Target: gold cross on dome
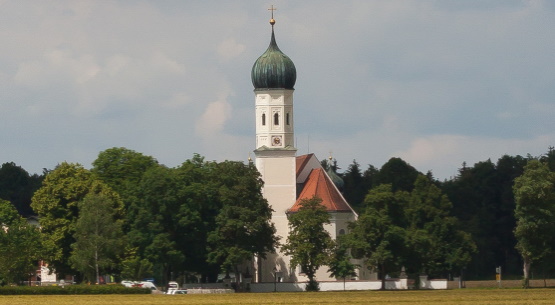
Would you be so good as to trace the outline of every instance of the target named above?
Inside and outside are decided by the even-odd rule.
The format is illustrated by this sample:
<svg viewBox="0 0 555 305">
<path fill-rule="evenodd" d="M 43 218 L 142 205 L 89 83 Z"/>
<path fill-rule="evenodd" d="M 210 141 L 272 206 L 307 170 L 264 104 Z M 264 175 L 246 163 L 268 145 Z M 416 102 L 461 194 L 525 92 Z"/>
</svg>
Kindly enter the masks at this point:
<svg viewBox="0 0 555 305">
<path fill-rule="evenodd" d="M 276 9 L 272 4 L 271 7 L 272 8 L 267 9 L 271 11 L 271 16 L 270 23 L 272 26 L 273 29 L 273 25 L 275 24 L 275 21 L 273 17 L 273 14 Z"/>
<path fill-rule="evenodd" d="M 273 7 L 275 6 L 271 5 L 271 8 L 267 9 L 271 11 L 271 19 L 273 19 L 273 12 L 278 9 Z"/>
</svg>

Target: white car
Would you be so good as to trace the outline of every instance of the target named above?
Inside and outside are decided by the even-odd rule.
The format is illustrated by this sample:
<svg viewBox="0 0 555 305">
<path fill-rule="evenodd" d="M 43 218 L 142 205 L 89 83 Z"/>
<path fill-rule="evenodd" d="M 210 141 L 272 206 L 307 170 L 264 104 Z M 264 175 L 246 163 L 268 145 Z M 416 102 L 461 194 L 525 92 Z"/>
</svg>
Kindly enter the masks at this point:
<svg viewBox="0 0 555 305">
<path fill-rule="evenodd" d="M 172 289 L 168 290 L 167 294 L 175 295 L 180 294 L 187 294 L 187 290 L 181 289 Z"/>
</svg>

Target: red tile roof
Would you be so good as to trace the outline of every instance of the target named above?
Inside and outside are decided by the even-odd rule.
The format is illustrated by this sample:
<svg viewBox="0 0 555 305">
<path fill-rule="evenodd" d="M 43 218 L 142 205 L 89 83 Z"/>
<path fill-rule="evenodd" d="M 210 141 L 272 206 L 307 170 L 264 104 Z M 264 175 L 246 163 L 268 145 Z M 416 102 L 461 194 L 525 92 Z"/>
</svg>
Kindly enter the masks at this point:
<svg viewBox="0 0 555 305">
<path fill-rule="evenodd" d="M 311 154 L 309 154 L 298 156 L 296 158 L 296 173 L 297 177 L 298 177 L 300 173 L 301 173 L 308 162 L 314 155 L 312 152 Z"/>
<path fill-rule="evenodd" d="M 328 212 L 353 212 L 351 208 L 337 189 L 329 177 L 322 168 L 316 168 L 311 171 L 309 176 L 305 182 L 302 190 L 295 203 L 287 212 L 296 212 L 300 207 L 301 200 L 305 199 L 309 199 L 316 196 L 322 199 L 322 205 L 325 206 Z M 297 162 L 297 169 L 299 169 L 299 162 Z"/>
</svg>

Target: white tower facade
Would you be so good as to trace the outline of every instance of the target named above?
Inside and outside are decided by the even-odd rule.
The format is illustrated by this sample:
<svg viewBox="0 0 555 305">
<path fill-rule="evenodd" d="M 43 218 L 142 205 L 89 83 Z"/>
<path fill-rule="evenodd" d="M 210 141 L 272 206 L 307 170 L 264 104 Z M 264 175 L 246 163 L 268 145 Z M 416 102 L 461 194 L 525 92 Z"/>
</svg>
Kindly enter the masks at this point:
<svg viewBox="0 0 555 305">
<path fill-rule="evenodd" d="M 266 52 L 259 57 L 253 67 L 251 74 L 255 95 L 256 135 L 255 153 L 256 159 L 255 164 L 264 181 L 263 194 L 273 209 L 272 220 L 276 228 L 276 234 L 281 238 L 280 243 L 285 243 L 289 231 L 286 211 L 296 202 L 296 150 L 294 143 L 293 96 L 296 73 L 294 64 L 277 46 L 273 29 L 275 21 L 271 18 L 272 29 L 271 42 Z M 282 255 L 277 248 L 275 254 L 267 254 L 266 260 L 259 260 L 256 266 L 257 282 L 270 282 L 276 280 L 288 281 L 289 257 Z"/>
<path fill-rule="evenodd" d="M 272 28 L 271 41 L 269 47 L 254 63 L 251 73 L 255 96 L 256 136 L 255 163 L 264 183 L 262 193 L 273 210 L 272 218 L 280 244 L 285 244 L 290 229 L 287 215 L 298 211 L 304 199 L 309 199 L 315 196 L 322 199 L 322 204 L 330 214 L 331 223 L 325 226 L 332 238 L 347 233 L 348 223 L 355 220 L 357 216 L 327 173 L 321 167 L 320 163 L 313 154 L 297 157 L 294 145 L 294 117 L 293 96 L 296 79 L 296 69 L 292 61 L 277 46 L 273 28 L 275 21 L 272 17 L 270 21 Z M 255 282 L 303 282 L 308 279 L 299 266 L 290 266 L 290 257 L 281 253 L 280 249 L 276 249 L 276 254 L 267 253 L 265 259 L 256 259 L 255 268 Z M 333 280 L 326 267 L 321 267 L 316 274 L 317 280 Z M 359 278 L 365 278 L 364 272 L 359 272 Z"/>
</svg>

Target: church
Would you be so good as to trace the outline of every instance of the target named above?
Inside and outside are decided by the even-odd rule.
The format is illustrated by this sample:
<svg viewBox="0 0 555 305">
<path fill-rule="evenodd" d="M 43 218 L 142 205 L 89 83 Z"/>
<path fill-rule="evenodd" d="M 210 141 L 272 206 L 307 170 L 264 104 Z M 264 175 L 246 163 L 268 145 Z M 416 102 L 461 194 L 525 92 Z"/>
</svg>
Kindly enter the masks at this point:
<svg viewBox="0 0 555 305">
<path fill-rule="evenodd" d="M 254 88 L 256 125 L 255 164 L 264 182 L 263 194 L 274 211 L 271 217 L 282 245 L 286 242 L 289 230 L 288 215 L 299 210 L 301 200 L 318 196 L 330 215 L 330 224 L 325 227 L 333 239 L 347 232 L 349 223 L 356 220 L 357 214 L 346 201 L 334 181 L 343 182 L 332 170 L 326 172 L 314 154 L 296 156 L 297 150 L 294 145 L 294 111 L 293 98 L 296 79 L 296 69 L 292 60 L 280 50 L 276 42 L 274 30 L 273 8 L 270 22 L 272 30 L 270 44 L 266 51 L 257 59 L 252 68 L 251 77 Z M 254 282 L 304 282 L 308 280 L 299 267 L 289 265 L 290 257 L 281 253 L 276 248 L 276 254 L 268 253 L 266 259 L 256 259 L 254 265 Z M 337 280 L 329 275 L 327 266 L 322 266 L 316 274 L 316 281 L 332 281 Z M 360 268 L 357 279 L 366 279 L 371 275 L 366 268 Z"/>
</svg>

